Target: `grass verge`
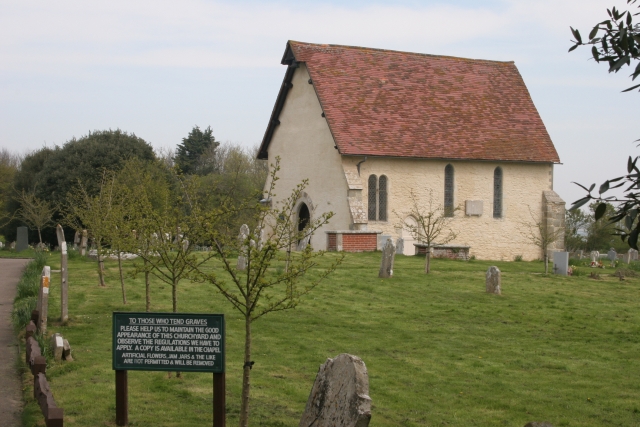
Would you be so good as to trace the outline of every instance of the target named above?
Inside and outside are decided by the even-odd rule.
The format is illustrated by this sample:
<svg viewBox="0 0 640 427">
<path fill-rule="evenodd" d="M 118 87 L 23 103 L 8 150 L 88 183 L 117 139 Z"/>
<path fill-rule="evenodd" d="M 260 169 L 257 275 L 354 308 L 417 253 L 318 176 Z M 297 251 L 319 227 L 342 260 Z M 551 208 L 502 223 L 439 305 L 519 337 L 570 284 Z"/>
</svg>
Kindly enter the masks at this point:
<svg viewBox="0 0 640 427">
<path fill-rule="evenodd" d="M 640 279 L 631 276 L 620 282 L 611 269 L 599 270 L 602 280 L 592 280 L 587 275 L 576 277 L 545 276 L 540 262 L 501 262 L 433 260 L 433 271 L 429 276 L 422 273 L 424 258 L 397 256 L 393 279 L 377 279 L 380 253 L 348 254 L 340 269 L 311 293 L 296 310 L 271 314 L 254 323 L 251 424 L 257 426 L 297 426 L 320 363 L 345 351 L 363 358 L 368 368 L 373 405 L 371 426 L 518 426 L 534 420 L 547 420 L 556 426 L 640 425 L 640 359 L 640 316 L 637 307 Z M 107 288 L 99 288 L 95 263 L 76 258 L 69 263 L 70 322 L 59 324 L 59 274 L 52 274 L 48 333 L 59 332 L 72 343 L 74 362 L 51 363 L 47 373 L 57 403 L 65 409 L 65 426 L 115 426 L 114 374 L 111 368 L 111 311 L 144 311 L 144 285 L 141 278 L 127 280 L 128 305 L 122 305 L 116 262 L 107 261 Z M 179 380 L 160 372 L 129 372 L 130 420 L 131 426 L 170 426 L 209 425 L 212 421 L 212 375 L 189 373 Z M 225 313 L 227 318 L 227 408 L 229 426 L 237 423 L 240 395 L 243 334 L 243 320 L 209 285 L 184 281 L 179 288 L 179 309 L 183 312 Z M 171 288 L 161 283 L 152 282 L 152 311 L 171 311 Z M 484 273 L 491 264 L 501 268 L 503 297 L 484 293 Z M 52 269 L 60 269 L 56 255 L 49 257 Z M 28 383 L 24 395 L 31 396 Z"/>
</svg>

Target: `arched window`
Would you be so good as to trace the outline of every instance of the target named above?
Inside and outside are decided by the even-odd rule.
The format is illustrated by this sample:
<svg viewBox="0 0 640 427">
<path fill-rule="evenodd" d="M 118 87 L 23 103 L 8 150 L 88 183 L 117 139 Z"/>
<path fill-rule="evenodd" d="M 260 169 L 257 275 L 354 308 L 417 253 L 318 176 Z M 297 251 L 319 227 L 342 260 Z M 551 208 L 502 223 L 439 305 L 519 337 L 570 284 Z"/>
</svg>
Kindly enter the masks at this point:
<svg viewBox="0 0 640 427">
<path fill-rule="evenodd" d="M 494 171 L 493 199 L 493 218 L 502 218 L 502 203 L 503 181 L 503 175 L 501 167 L 496 167 Z"/>
<path fill-rule="evenodd" d="M 375 221 L 377 217 L 376 215 L 377 211 L 377 179 L 376 175 L 370 175 L 368 181 L 368 220 Z"/>
<path fill-rule="evenodd" d="M 378 190 L 378 219 L 381 221 L 387 221 L 387 177 L 383 175 L 379 177 Z"/>
<path fill-rule="evenodd" d="M 444 211 L 446 217 L 452 217 L 454 212 L 454 169 L 452 165 L 448 164 L 445 168 L 444 196 Z"/>
</svg>

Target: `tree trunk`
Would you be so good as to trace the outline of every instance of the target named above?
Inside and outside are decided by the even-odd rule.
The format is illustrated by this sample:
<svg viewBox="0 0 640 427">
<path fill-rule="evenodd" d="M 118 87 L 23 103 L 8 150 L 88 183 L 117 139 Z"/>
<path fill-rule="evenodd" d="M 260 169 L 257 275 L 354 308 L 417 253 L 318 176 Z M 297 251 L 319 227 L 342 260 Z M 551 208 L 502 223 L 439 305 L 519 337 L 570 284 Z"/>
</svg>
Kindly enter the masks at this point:
<svg viewBox="0 0 640 427">
<path fill-rule="evenodd" d="M 145 280 L 146 300 L 146 312 L 150 312 L 150 302 L 151 304 L 150 295 L 150 290 L 149 273 L 147 263 L 145 260 Z"/>
<path fill-rule="evenodd" d="M 122 294 L 123 300 L 123 304 L 127 305 L 125 286 L 123 274 L 121 257 L 121 253 L 118 249 L 118 260 L 119 272 L 121 284 Z"/>
<path fill-rule="evenodd" d="M 430 256 L 431 250 L 429 246 L 427 249 L 426 255 L 425 268 L 425 273 L 428 274 L 430 273 Z"/>
<path fill-rule="evenodd" d="M 178 279 L 173 278 L 172 290 L 172 294 L 173 312 L 177 314 L 177 293 Z M 176 376 L 177 378 L 181 378 L 181 372 L 177 371 L 176 372 Z"/>
<path fill-rule="evenodd" d="M 38 230 L 39 240 L 39 248 L 42 249 L 42 244 L 41 231 L 39 227 L 36 229 Z"/>
<path fill-rule="evenodd" d="M 544 256 L 544 261 L 545 271 L 545 275 L 548 274 L 548 255 L 545 251 Z"/>
<path fill-rule="evenodd" d="M 240 423 L 240 427 L 248 427 L 249 417 L 249 408 L 250 386 L 251 362 L 251 319 L 249 315 L 245 316 L 245 340 L 244 361 L 243 372 L 242 393 L 241 400 Z"/>
<path fill-rule="evenodd" d="M 100 242 L 96 242 L 96 245 L 98 264 L 99 286 L 104 287 L 105 287 L 104 274 L 104 263 L 102 255 L 102 250 Z"/>
</svg>

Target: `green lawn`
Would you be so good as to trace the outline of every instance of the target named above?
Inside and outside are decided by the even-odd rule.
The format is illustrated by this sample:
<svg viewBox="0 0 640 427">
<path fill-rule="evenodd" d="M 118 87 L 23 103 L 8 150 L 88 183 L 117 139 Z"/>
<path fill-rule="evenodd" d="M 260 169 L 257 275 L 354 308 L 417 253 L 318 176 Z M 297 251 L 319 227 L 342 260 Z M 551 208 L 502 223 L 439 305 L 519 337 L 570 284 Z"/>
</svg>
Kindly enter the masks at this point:
<svg viewBox="0 0 640 427">
<path fill-rule="evenodd" d="M 349 254 L 338 271 L 309 295 L 296 310 L 270 314 L 254 323 L 251 426 L 297 426 L 320 363 L 345 351 L 363 358 L 368 368 L 372 403 L 372 426 L 522 426 L 529 421 L 549 420 L 554 426 L 640 426 L 640 316 L 638 309 L 640 278 L 628 278 L 624 282 L 600 269 L 603 280 L 589 279 L 587 274 L 577 277 L 543 276 L 540 262 L 497 262 L 433 260 L 431 275 L 422 274 L 424 258 L 397 256 L 393 279 L 377 279 L 381 253 Z M 122 306 L 116 262 L 107 262 L 107 288 L 98 288 L 95 263 L 77 259 L 70 262 L 70 322 L 65 327 L 53 320 L 59 317 L 59 274 L 53 273 L 49 315 L 49 333 L 60 332 L 71 342 L 75 362 L 52 363 L 47 372 L 57 403 L 65 409 L 65 426 L 115 426 L 114 373 L 111 369 L 111 311 L 144 311 L 144 288 L 140 279 L 128 279 L 128 305 Z M 180 380 L 159 372 L 129 372 L 129 417 L 131 426 L 175 426 L 212 425 L 212 374 L 188 373 Z M 240 401 L 243 321 L 210 286 L 184 281 L 179 291 L 180 311 L 225 313 L 227 317 L 227 398 L 229 426 L 237 424 Z M 491 264 L 501 268 L 503 297 L 484 293 L 484 273 Z M 170 287 L 154 282 L 152 298 L 153 311 L 171 311 Z M 44 425 L 27 380 L 25 426 Z M 59 254 L 49 255 L 51 268 L 59 269 Z"/>
</svg>

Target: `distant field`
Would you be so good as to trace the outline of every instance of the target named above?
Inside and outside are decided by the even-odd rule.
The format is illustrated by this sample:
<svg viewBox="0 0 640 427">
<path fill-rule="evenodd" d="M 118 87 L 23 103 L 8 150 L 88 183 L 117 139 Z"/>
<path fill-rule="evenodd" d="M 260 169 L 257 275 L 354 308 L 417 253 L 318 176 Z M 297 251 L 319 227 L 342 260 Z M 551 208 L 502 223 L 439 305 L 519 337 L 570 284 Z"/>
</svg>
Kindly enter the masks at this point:
<svg viewBox="0 0 640 427">
<path fill-rule="evenodd" d="M 339 270 L 304 300 L 296 310 L 268 315 L 254 323 L 251 426 L 297 426 L 320 363 L 345 351 L 363 358 L 368 368 L 373 405 L 371 426 L 523 426 L 526 422 L 548 420 L 555 426 L 640 426 L 640 278 L 619 279 L 606 274 L 614 270 L 598 270 L 603 278 L 544 276 L 542 262 L 497 262 L 433 260 L 431 275 L 422 274 L 424 258 L 397 256 L 393 279 L 377 279 L 381 253 L 348 254 Z M 59 317 L 59 274 L 53 273 L 49 315 L 49 333 L 60 332 L 72 343 L 74 362 L 52 363 L 47 372 L 56 400 L 65 411 L 65 426 L 115 426 L 114 373 L 111 369 L 111 311 L 144 311 L 144 288 L 141 279 L 127 279 L 129 305 L 122 306 L 116 262 L 107 262 L 107 288 L 98 288 L 95 263 L 77 259 L 70 262 L 70 324 L 62 326 L 53 321 Z M 129 417 L 131 426 L 173 426 L 212 425 L 212 374 L 187 373 L 183 379 L 170 378 L 162 372 L 129 372 Z M 225 313 L 227 317 L 227 348 L 228 426 L 236 425 L 240 403 L 243 321 L 209 285 L 183 282 L 179 291 L 179 311 Z M 484 273 L 491 264 L 502 269 L 503 297 L 484 293 Z M 170 286 L 153 282 L 152 311 L 171 311 Z M 43 425 L 38 406 L 31 399 L 30 381 L 26 381 L 25 426 Z M 59 269 L 59 253 L 49 256 L 52 269 Z"/>
</svg>

